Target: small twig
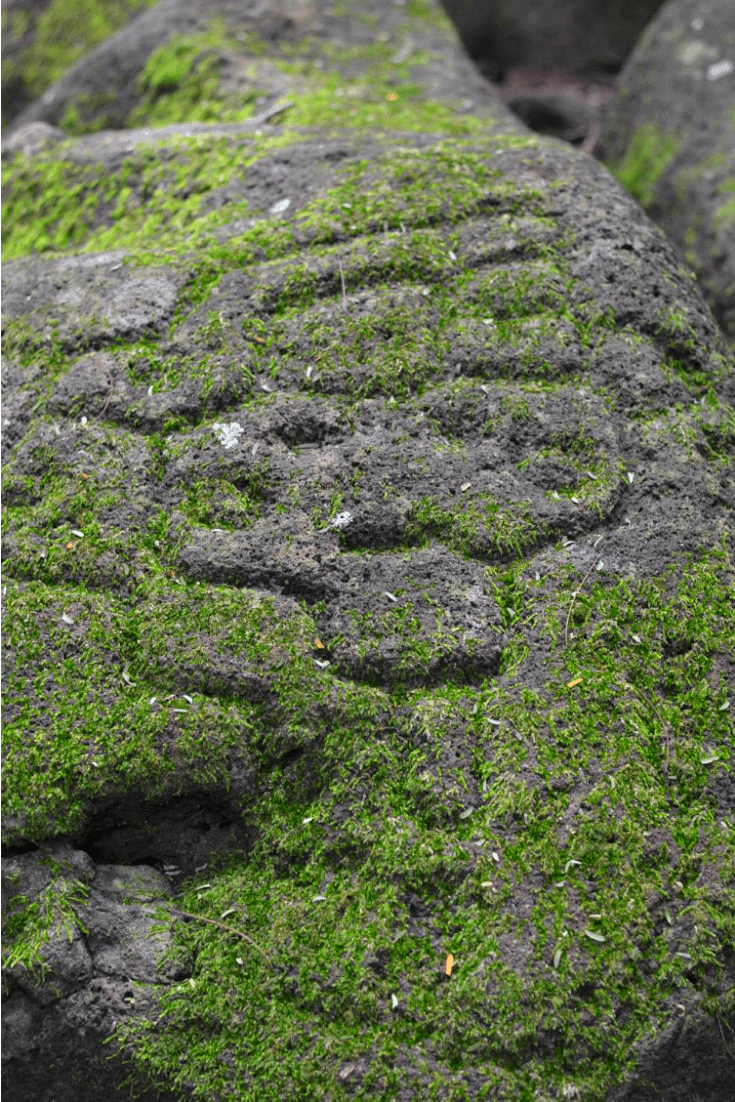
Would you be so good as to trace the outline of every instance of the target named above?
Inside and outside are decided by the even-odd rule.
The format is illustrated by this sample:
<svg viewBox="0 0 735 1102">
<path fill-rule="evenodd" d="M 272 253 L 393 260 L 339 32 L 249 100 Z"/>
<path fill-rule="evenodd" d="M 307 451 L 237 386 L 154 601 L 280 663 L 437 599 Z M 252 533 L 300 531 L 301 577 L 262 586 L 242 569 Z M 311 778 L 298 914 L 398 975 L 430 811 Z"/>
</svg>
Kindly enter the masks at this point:
<svg viewBox="0 0 735 1102">
<path fill-rule="evenodd" d="M 591 126 L 584 141 L 581 146 L 581 150 L 585 153 L 591 156 L 593 153 L 601 134 L 601 123 L 597 119 Z"/>
<path fill-rule="evenodd" d="M 347 309 L 346 290 L 345 280 L 343 268 L 341 260 L 339 260 L 338 263 L 340 274 L 342 291 L 343 309 Z"/>
<path fill-rule="evenodd" d="M 623 685 L 632 691 L 635 695 L 643 704 L 651 709 L 658 720 L 661 727 L 665 750 L 665 762 L 664 771 L 668 773 L 671 749 L 670 725 L 663 717 L 653 701 L 647 697 L 630 682 L 626 679 L 623 679 Z"/>
<path fill-rule="evenodd" d="M 252 118 L 248 121 L 253 125 L 258 126 L 267 122 L 272 118 L 294 106 L 293 101 L 286 101 L 280 104 L 277 104 L 265 111 L 260 115 Z"/>
<path fill-rule="evenodd" d="M 574 592 L 572 601 L 570 605 L 566 619 L 564 633 L 565 641 L 565 645 L 568 645 L 568 630 L 571 616 L 577 597 L 587 581 L 599 560 L 596 557 L 584 578 L 578 590 Z"/>
<path fill-rule="evenodd" d="M 98 419 L 102 419 L 108 407 L 114 388 L 114 377 L 112 373 L 109 369 L 105 369 L 106 371 L 108 382 L 108 390 L 107 395 Z"/>
<path fill-rule="evenodd" d="M 213 925 L 227 932 L 235 935 L 245 940 L 268 960 L 268 954 L 257 943 L 244 932 L 221 922 L 201 915 L 175 908 L 168 908 L 169 912 L 194 920 Z"/>
<path fill-rule="evenodd" d="M 719 1013 L 716 1012 L 715 1014 L 718 1024 L 724 1047 L 728 1054 L 731 1058 L 735 1058 L 735 1054 L 730 1048 L 725 1038 Z"/>
</svg>

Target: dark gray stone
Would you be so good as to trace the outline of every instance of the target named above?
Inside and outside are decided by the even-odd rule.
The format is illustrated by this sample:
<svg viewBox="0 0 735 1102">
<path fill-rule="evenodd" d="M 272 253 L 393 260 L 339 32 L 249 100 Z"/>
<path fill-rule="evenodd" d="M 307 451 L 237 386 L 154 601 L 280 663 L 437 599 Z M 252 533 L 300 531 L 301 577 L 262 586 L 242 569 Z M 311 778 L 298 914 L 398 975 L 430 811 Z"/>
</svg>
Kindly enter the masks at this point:
<svg viewBox="0 0 735 1102">
<path fill-rule="evenodd" d="M 598 153 L 681 250 L 698 277 L 717 318 L 730 339 L 735 339 L 735 120 L 735 8 L 729 0 L 670 0 L 648 27 L 620 76 L 616 95 L 607 113 Z"/>
</svg>

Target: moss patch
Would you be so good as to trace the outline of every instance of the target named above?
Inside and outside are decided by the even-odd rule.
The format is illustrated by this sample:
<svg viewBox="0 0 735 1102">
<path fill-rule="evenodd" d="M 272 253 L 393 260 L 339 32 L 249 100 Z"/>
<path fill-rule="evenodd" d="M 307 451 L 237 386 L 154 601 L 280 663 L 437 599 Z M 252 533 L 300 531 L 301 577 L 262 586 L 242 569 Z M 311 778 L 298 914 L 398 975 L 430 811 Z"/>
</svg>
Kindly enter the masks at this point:
<svg viewBox="0 0 735 1102">
<path fill-rule="evenodd" d="M 623 185 L 645 209 L 653 202 L 656 185 L 681 148 L 681 141 L 674 136 L 662 133 L 652 124 L 645 124 L 634 133 L 626 151 L 620 162 L 614 168 L 615 174 Z"/>
</svg>

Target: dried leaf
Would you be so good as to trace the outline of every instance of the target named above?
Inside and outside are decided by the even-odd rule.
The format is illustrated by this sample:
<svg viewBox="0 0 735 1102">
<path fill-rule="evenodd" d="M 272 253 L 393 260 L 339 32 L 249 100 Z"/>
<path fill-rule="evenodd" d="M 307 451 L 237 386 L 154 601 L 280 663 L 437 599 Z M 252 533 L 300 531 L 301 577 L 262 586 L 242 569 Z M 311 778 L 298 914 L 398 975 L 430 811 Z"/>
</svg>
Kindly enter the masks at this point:
<svg viewBox="0 0 735 1102">
<path fill-rule="evenodd" d="M 574 679 L 567 683 L 567 687 L 573 687 L 579 684 L 583 681 L 583 677 L 579 677 Z"/>
<path fill-rule="evenodd" d="M 453 954 L 449 953 L 446 959 L 445 966 L 445 973 L 447 976 L 451 976 L 452 971 L 454 963 L 454 959 Z"/>
<path fill-rule="evenodd" d="M 321 640 L 317 637 L 314 640 L 314 646 L 319 649 L 324 649 L 324 645 Z"/>
</svg>

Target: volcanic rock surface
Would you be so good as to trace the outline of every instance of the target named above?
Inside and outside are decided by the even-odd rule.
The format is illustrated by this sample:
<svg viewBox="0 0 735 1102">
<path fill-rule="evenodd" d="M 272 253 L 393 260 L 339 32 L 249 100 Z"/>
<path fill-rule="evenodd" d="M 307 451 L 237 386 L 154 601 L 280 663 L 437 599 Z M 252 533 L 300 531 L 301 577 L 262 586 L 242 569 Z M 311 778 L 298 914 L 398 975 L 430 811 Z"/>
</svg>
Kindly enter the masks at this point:
<svg viewBox="0 0 735 1102">
<path fill-rule="evenodd" d="M 97 1099 L 127 1077 L 145 1099 L 158 1087 L 166 1099 L 614 1099 L 730 1097 L 733 1017 L 733 752 L 733 365 L 718 327 L 674 248 L 600 163 L 524 129 L 473 71 L 439 9 L 427 1 L 292 4 L 161 1 L 78 62 L 23 119 L 69 135 L 25 154 L 21 127 L 4 148 L 3 542 L 6 1087 L 12 1100 Z"/>
</svg>

